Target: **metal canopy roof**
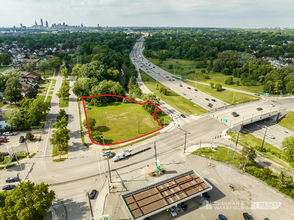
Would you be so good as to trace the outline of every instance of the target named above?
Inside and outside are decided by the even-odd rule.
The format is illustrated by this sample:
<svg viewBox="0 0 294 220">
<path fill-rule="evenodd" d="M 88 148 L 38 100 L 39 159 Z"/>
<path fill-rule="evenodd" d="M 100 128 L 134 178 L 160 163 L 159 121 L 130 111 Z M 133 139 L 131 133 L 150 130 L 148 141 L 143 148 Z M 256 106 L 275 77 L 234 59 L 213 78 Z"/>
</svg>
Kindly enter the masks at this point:
<svg viewBox="0 0 294 220">
<path fill-rule="evenodd" d="M 212 186 L 208 183 L 197 173 L 193 170 L 190 171 L 151 185 L 134 191 L 120 196 L 132 220 L 137 220 L 142 219 L 160 212 L 176 205 L 180 203 L 195 197 L 203 193 L 212 189 Z"/>
</svg>

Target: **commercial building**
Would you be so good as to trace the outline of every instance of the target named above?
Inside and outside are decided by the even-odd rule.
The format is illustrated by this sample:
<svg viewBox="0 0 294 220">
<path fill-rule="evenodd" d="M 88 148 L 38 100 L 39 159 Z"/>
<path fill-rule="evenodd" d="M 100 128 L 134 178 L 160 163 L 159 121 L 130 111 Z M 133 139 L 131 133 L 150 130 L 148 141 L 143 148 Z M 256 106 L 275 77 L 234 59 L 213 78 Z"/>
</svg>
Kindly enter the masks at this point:
<svg viewBox="0 0 294 220">
<path fill-rule="evenodd" d="M 128 193 L 120 196 L 132 220 L 140 220 L 156 214 L 169 208 L 175 206 L 180 203 L 191 199 L 197 196 L 201 195 L 205 192 L 212 190 L 212 186 L 206 181 L 197 173 L 193 170 L 168 179 L 148 186 Z"/>
</svg>

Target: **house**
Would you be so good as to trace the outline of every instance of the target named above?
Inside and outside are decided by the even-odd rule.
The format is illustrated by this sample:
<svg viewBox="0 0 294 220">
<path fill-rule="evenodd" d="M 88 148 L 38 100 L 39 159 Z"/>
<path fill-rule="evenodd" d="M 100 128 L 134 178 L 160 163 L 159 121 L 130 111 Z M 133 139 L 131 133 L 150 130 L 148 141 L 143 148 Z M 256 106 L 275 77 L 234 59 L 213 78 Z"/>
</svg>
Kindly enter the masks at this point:
<svg viewBox="0 0 294 220">
<path fill-rule="evenodd" d="M 35 72 L 32 72 L 30 73 L 25 76 L 24 77 L 24 78 L 29 79 L 31 79 L 39 83 L 40 80 L 42 79 L 40 74 L 39 74 Z"/>
</svg>

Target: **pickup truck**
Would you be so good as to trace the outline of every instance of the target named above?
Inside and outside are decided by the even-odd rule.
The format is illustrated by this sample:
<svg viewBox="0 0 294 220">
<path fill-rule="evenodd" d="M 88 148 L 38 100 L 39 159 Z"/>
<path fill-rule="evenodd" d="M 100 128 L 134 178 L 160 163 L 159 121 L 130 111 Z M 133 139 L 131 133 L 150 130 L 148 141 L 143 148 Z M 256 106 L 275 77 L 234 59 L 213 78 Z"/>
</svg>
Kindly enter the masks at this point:
<svg viewBox="0 0 294 220">
<path fill-rule="evenodd" d="M 112 159 L 115 163 L 116 162 L 125 158 L 125 155 L 124 155 L 120 153 L 116 154 Z"/>
</svg>

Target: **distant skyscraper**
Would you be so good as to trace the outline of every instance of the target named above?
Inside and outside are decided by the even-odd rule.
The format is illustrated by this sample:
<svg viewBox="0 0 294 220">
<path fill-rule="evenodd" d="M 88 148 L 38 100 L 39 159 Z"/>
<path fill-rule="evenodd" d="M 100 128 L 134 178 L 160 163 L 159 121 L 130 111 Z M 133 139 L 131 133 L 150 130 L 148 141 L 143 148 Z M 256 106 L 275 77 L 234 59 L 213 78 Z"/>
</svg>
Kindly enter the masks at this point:
<svg viewBox="0 0 294 220">
<path fill-rule="evenodd" d="M 21 23 L 20 25 L 21 29 L 23 27 Z"/>
<path fill-rule="evenodd" d="M 97 24 L 98 30 L 99 28 L 99 24 Z"/>
<path fill-rule="evenodd" d="M 41 17 L 41 27 L 43 27 L 43 21 Z"/>
<path fill-rule="evenodd" d="M 65 22 L 63 22 L 63 26 L 65 26 Z"/>
<path fill-rule="evenodd" d="M 35 20 L 35 26 L 37 26 L 37 22 Z"/>
<path fill-rule="evenodd" d="M 81 27 L 83 27 L 83 24 L 81 22 Z"/>
<path fill-rule="evenodd" d="M 46 21 L 46 26 L 48 29 L 48 21 Z"/>
</svg>

